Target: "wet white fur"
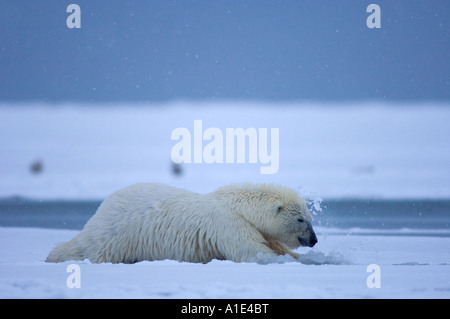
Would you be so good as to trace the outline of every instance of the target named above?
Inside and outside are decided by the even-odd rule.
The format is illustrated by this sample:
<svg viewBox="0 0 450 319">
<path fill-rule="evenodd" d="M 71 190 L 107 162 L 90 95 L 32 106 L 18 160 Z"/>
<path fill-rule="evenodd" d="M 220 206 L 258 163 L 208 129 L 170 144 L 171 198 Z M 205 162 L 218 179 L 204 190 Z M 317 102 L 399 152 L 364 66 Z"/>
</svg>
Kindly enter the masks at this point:
<svg viewBox="0 0 450 319">
<path fill-rule="evenodd" d="M 132 263 L 144 260 L 158 260 L 169 259 L 192 262 L 208 262 L 214 259 L 224 259 L 239 262 L 258 261 L 258 256 L 268 254 L 274 256 L 288 254 L 299 257 L 288 248 L 299 247 L 298 236 L 305 236 L 296 224 L 299 217 L 311 222 L 311 216 L 303 200 L 291 189 L 273 185 L 236 184 L 223 187 L 207 194 L 201 194 L 157 183 L 132 185 L 114 193 L 104 200 L 93 217 L 89 220 L 81 232 L 70 241 L 57 245 L 47 258 L 47 262 L 57 262 L 88 259 L 92 262 Z"/>
</svg>

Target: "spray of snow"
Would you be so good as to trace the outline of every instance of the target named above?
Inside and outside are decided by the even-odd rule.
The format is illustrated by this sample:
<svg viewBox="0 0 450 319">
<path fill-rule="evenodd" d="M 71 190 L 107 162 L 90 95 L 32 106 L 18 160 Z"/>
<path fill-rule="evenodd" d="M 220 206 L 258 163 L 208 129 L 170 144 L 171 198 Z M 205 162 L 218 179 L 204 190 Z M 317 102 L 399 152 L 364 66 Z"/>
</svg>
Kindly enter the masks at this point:
<svg viewBox="0 0 450 319">
<path fill-rule="evenodd" d="M 309 188 L 301 186 L 298 186 L 296 189 L 300 197 L 308 201 L 309 203 L 309 208 L 312 215 L 316 216 L 320 213 L 322 212 L 322 207 L 323 197 L 319 196 L 317 192 Z"/>
</svg>

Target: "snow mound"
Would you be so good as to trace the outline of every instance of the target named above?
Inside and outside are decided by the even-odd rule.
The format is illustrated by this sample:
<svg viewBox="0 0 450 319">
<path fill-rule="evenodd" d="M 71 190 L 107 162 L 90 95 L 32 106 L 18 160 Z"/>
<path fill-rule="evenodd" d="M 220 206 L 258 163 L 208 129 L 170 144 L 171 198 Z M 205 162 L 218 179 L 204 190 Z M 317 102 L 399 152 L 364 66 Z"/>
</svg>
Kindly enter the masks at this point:
<svg viewBox="0 0 450 319">
<path fill-rule="evenodd" d="M 327 254 L 319 251 L 314 250 L 310 250 L 305 254 L 300 255 L 299 260 L 302 264 L 313 265 L 322 265 L 326 264 L 337 265 L 347 265 L 351 263 L 341 254 L 337 252 L 331 252 Z"/>
<path fill-rule="evenodd" d="M 351 263 L 340 253 L 336 252 L 329 252 L 328 254 L 315 250 L 310 250 L 304 254 L 300 254 L 300 257 L 297 259 L 289 255 L 275 256 L 268 254 L 263 253 L 259 253 L 253 262 L 266 265 L 269 264 L 279 264 L 290 263 L 295 262 L 307 265 L 323 265 L 327 264 L 334 265 L 347 265 Z"/>
</svg>

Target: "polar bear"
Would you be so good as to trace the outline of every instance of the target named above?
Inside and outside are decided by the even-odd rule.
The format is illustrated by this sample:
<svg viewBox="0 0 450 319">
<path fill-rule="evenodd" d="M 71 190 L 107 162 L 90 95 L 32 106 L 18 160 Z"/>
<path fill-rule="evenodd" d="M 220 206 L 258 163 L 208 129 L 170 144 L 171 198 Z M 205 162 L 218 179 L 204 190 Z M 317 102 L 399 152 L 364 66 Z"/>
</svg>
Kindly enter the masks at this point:
<svg viewBox="0 0 450 319">
<path fill-rule="evenodd" d="M 93 263 L 109 262 L 114 263 L 133 263 L 145 260 L 151 261 L 169 259 L 190 262 L 206 263 L 214 259 L 242 262 L 260 262 L 263 255 L 266 261 L 267 257 L 288 254 L 298 259 L 299 255 L 290 250 L 302 246 L 313 246 L 318 242 L 311 223 L 312 217 L 305 202 L 291 189 L 274 185 L 236 184 L 222 187 L 208 194 L 201 194 L 157 183 L 140 183 L 122 189 L 107 197 L 79 234 L 70 241 L 57 245 L 46 259 L 47 263 L 89 259 Z"/>
</svg>

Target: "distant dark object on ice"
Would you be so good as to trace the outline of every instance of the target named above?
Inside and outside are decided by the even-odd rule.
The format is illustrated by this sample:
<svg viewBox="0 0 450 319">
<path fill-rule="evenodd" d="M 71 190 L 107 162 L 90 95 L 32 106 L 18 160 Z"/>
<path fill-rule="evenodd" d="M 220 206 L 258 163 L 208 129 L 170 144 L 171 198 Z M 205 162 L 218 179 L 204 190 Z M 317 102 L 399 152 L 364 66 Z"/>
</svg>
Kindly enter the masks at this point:
<svg viewBox="0 0 450 319">
<path fill-rule="evenodd" d="M 40 160 L 35 160 L 35 161 L 31 163 L 30 168 L 31 173 L 36 174 L 38 174 L 42 173 L 43 169 L 43 162 Z"/>
<path fill-rule="evenodd" d="M 183 169 L 181 165 L 181 164 L 173 162 L 172 163 L 171 170 L 174 175 L 177 176 L 181 176 L 183 173 Z"/>
</svg>

